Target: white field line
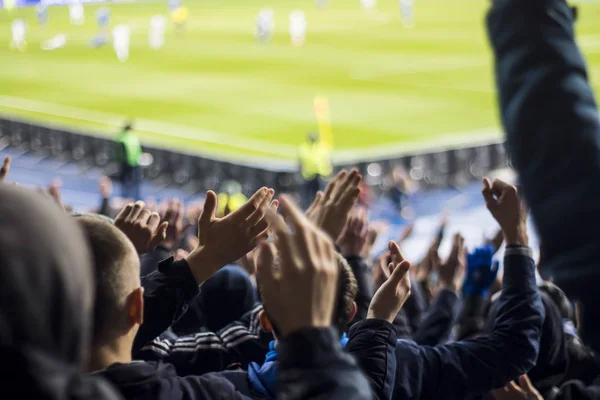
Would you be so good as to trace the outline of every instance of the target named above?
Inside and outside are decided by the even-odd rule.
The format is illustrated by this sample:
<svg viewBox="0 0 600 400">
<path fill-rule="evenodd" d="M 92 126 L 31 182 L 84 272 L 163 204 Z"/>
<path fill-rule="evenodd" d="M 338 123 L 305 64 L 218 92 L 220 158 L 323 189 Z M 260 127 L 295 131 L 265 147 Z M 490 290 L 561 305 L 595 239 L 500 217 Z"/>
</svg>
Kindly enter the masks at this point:
<svg viewBox="0 0 600 400">
<path fill-rule="evenodd" d="M 287 157 L 291 160 L 270 160 L 263 157 L 246 154 L 242 156 L 212 149 L 204 152 L 200 149 L 188 151 L 191 154 L 196 154 L 217 160 L 228 161 L 234 160 L 239 163 L 267 169 L 292 171 L 298 167 L 295 159 L 297 152 L 296 147 L 291 145 L 278 145 L 271 142 L 187 127 L 175 124 L 145 119 L 135 119 L 135 126 L 139 131 L 151 133 L 168 137 L 189 139 L 195 141 L 235 147 L 244 150 L 265 152 Z M 336 150 L 333 155 L 334 164 L 342 164 L 385 159 L 391 157 L 398 157 L 404 154 L 417 152 L 441 150 L 450 147 L 455 147 L 467 144 L 471 145 L 487 143 L 499 140 L 500 135 L 493 127 L 488 129 L 463 132 L 451 132 L 439 135 L 434 139 L 429 139 L 425 141 L 393 144 L 383 144 L 360 149 Z M 0 95 L 0 106 L 17 110 L 25 111 L 106 125 L 112 127 L 118 127 L 122 125 L 127 116 L 82 108 L 26 99 L 10 96 Z"/>
<path fill-rule="evenodd" d="M 187 127 L 181 125 L 146 119 L 135 119 L 135 126 L 138 130 L 168 137 L 188 139 L 194 141 L 233 147 L 244 150 L 264 152 L 287 157 L 295 157 L 297 151 L 294 146 L 274 144 L 271 142 L 205 130 Z M 116 114 L 82 108 L 20 98 L 0 95 L 0 106 L 8 108 L 88 122 L 102 124 L 110 126 L 119 127 L 127 117 L 123 115 Z M 253 157 L 249 155 L 244 155 L 245 159 Z M 211 156 L 213 151 L 211 148 Z"/>
</svg>

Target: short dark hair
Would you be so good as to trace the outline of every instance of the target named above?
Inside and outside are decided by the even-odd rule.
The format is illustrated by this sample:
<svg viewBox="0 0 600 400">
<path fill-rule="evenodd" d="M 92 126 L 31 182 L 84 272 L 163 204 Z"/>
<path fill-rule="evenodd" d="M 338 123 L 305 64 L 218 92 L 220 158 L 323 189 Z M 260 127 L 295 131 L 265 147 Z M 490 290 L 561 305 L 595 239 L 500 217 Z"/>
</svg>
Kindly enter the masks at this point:
<svg viewBox="0 0 600 400">
<path fill-rule="evenodd" d="M 136 253 L 134 262 L 132 252 L 135 253 L 135 249 L 127 237 L 118 229 L 104 219 L 91 216 L 83 216 L 75 218 L 84 232 L 92 253 L 93 267 L 95 280 L 96 294 L 94 305 L 94 324 L 92 341 L 94 345 L 104 344 L 113 340 L 122 333 L 120 329 L 125 329 L 121 322 L 123 318 L 123 307 L 128 295 L 140 284 L 140 265 Z"/>
<path fill-rule="evenodd" d="M 336 257 L 338 262 L 339 271 L 336 304 L 334 311 L 332 325 L 337 329 L 340 334 L 345 332 L 350 321 L 350 317 L 352 313 L 355 299 L 358 292 L 358 286 L 357 281 L 353 272 L 346 260 L 341 254 L 336 253 Z M 263 296 L 260 293 L 263 289 L 258 278 L 259 296 L 262 300 Z M 268 316 L 268 305 L 263 302 L 263 306 Z M 275 324 L 271 321 L 276 334 L 278 333 Z"/>
</svg>

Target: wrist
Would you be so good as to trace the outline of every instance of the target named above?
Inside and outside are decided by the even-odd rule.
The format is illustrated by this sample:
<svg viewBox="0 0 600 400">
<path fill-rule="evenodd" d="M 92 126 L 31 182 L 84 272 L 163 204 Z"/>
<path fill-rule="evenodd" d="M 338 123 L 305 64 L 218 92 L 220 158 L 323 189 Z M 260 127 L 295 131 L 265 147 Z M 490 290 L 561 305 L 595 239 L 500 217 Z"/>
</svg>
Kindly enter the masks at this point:
<svg viewBox="0 0 600 400">
<path fill-rule="evenodd" d="M 391 315 L 389 314 L 384 316 L 382 315 L 377 315 L 380 314 L 376 312 L 370 309 L 369 308 L 366 319 L 371 320 L 383 320 L 389 322 L 390 324 L 394 321 L 396 315 Z"/>
<path fill-rule="evenodd" d="M 196 281 L 200 285 L 212 276 L 217 271 L 223 266 L 218 262 L 203 248 L 199 247 L 195 249 L 185 258 Z"/>
<path fill-rule="evenodd" d="M 520 226 L 515 229 L 503 230 L 504 238 L 506 245 L 515 245 L 528 246 L 528 239 L 527 230 L 525 226 Z"/>
<path fill-rule="evenodd" d="M 460 284 L 453 282 L 440 282 L 440 286 L 439 287 L 440 289 L 450 291 L 456 294 L 458 294 L 461 290 L 461 284 Z"/>
</svg>

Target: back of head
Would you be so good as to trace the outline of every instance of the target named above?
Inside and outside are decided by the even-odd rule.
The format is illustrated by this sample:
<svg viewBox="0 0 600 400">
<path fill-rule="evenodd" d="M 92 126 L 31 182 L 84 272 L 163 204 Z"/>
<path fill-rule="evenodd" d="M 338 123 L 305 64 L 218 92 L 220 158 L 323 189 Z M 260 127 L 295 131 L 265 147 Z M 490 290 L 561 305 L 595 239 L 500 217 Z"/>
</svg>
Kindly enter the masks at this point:
<svg viewBox="0 0 600 400">
<path fill-rule="evenodd" d="M 337 290 L 336 303 L 332 321 L 332 325 L 337 329 L 340 334 L 346 331 L 348 325 L 354 310 L 354 303 L 358 290 L 358 285 L 355 276 L 345 258 L 341 254 L 336 253 L 339 269 L 338 286 Z M 268 313 L 269 304 L 263 304 L 267 315 Z M 260 281 L 259 283 L 259 291 L 263 290 L 260 286 Z"/>
<path fill-rule="evenodd" d="M 3 393 L 12 393 L 23 398 L 65 398 L 70 384 L 70 378 L 85 362 L 89 345 L 90 322 L 93 298 L 93 286 L 88 248 L 77 226 L 55 203 L 38 193 L 14 185 L 0 184 L 0 297 L 0 361 L 3 374 Z"/>
<path fill-rule="evenodd" d="M 244 314 L 252 309 L 256 302 L 256 292 L 249 277 L 248 273 L 236 266 L 228 266 L 223 268 L 210 278 L 202 285 L 198 299 L 203 312 L 205 326 L 211 331 L 217 331 L 228 324 L 237 320 Z"/>
<path fill-rule="evenodd" d="M 106 219 L 92 216 L 83 216 L 76 219 L 82 229 L 91 249 L 96 293 L 93 317 L 94 329 L 92 340 L 93 346 L 107 344 L 127 331 L 126 315 L 123 315 L 127 296 L 134 290 L 140 286 L 140 266 L 139 259 L 134 247 L 126 236 Z"/>
</svg>

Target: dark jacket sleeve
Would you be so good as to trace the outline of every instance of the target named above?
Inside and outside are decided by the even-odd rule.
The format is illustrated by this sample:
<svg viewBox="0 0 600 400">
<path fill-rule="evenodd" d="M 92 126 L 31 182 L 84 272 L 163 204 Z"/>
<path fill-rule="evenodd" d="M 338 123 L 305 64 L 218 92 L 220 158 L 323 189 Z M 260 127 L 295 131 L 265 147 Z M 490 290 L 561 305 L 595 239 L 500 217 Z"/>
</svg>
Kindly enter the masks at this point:
<svg viewBox="0 0 600 400">
<path fill-rule="evenodd" d="M 310 399 L 345 400 L 372 399 L 371 389 L 368 382 L 351 356 L 344 353 L 339 343 L 339 335 L 335 330 L 310 328 L 291 334 L 279 341 L 279 356 L 278 377 L 280 385 L 278 398 L 283 400 Z"/>
<path fill-rule="evenodd" d="M 477 336 L 485 331 L 486 321 L 486 306 L 488 303 L 484 297 L 477 293 L 473 293 L 463 297 L 462 305 L 462 309 L 455 328 L 455 338 L 458 340 L 466 339 Z"/>
<path fill-rule="evenodd" d="M 495 69 L 501 115 L 507 138 L 507 149 L 522 184 L 524 194 L 543 244 L 545 260 L 543 268 L 561 288 L 566 289 L 565 283 L 574 280 L 588 281 L 600 277 L 600 227 L 598 223 L 600 191 L 600 162 L 600 122 L 596 103 L 588 79 L 585 62 L 575 42 L 573 25 L 574 13 L 565 0 L 495 0 L 487 21 L 489 37 L 495 54 Z"/>
<path fill-rule="evenodd" d="M 357 281 L 358 288 L 358 292 L 356 297 L 357 311 L 352 322 L 353 323 L 366 319 L 371 300 L 374 295 L 374 288 L 370 270 L 362 257 L 358 256 L 352 256 L 346 258 L 347 261 L 352 270 Z"/>
<path fill-rule="evenodd" d="M 525 373 L 536 364 L 544 312 L 535 280 L 535 265 L 528 247 L 507 247 L 505 254 L 503 287 L 499 302 L 499 313 L 491 333 L 477 338 L 433 347 L 417 345 L 413 342 L 399 340 L 396 350 L 396 356 L 398 361 L 394 395 L 393 399 L 428 399 L 461 400 L 473 395 L 479 395 L 503 386 L 510 381 Z"/>
<path fill-rule="evenodd" d="M 546 395 L 545 400 L 596 400 L 600 399 L 600 386 L 593 385 L 591 386 L 586 386 L 583 382 L 576 380 L 572 380 L 564 383 L 560 388 L 556 388 L 550 393 Z"/>
<path fill-rule="evenodd" d="M 407 317 L 412 333 L 417 330 L 421 323 L 428 306 L 427 295 L 423 283 L 416 280 L 410 274 L 411 282 L 411 295 L 406 301 L 402 309 Z"/>
<path fill-rule="evenodd" d="M 416 331 L 413 334 L 413 339 L 417 344 L 433 346 L 443 342 L 448 338 L 458 315 L 460 308 L 460 301 L 456 293 L 446 289 L 442 289 L 429 307 Z"/>
<path fill-rule="evenodd" d="M 396 368 L 395 348 L 397 340 L 396 333 L 394 326 L 385 320 L 371 319 L 367 319 L 352 326 L 349 333 L 349 340 L 345 348 L 346 352 L 354 356 L 370 384 L 374 398 L 382 400 L 385 399 L 390 399 L 393 391 Z"/>
<path fill-rule="evenodd" d="M 158 266 L 162 261 L 167 259 L 171 257 L 171 252 L 167 249 L 161 246 L 159 246 L 151 252 L 146 254 L 142 255 L 141 260 L 141 267 L 140 276 L 144 277 L 158 270 Z"/>
<path fill-rule="evenodd" d="M 221 371 L 235 363 L 239 363 L 242 368 L 246 368 L 250 362 L 262 362 L 268 350 L 268 344 L 273 338 L 272 334 L 263 331 L 260 326 L 259 315 L 263 309 L 261 304 L 243 316 L 240 320 L 230 324 L 217 332 L 205 332 L 177 337 L 162 335 L 144 346 L 138 354 L 138 358 L 150 361 L 162 361 L 173 365 L 176 369 L 179 376 L 196 375 L 211 372 Z"/>
<path fill-rule="evenodd" d="M 144 290 L 144 321 L 139 330 L 134 341 L 133 353 L 135 357 L 138 351 L 147 343 L 153 340 L 170 327 L 172 323 L 180 317 L 186 310 L 189 303 L 198 293 L 198 286 L 185 260 L 175 261 L 172 257 L 162 261 L 159 265 L 158 270 L 143 278 L 142 283 Z"/>
</svg>

